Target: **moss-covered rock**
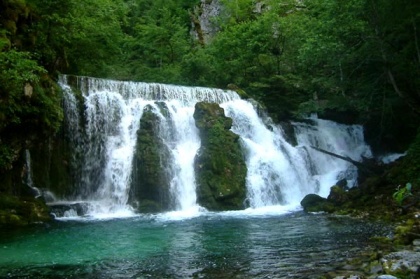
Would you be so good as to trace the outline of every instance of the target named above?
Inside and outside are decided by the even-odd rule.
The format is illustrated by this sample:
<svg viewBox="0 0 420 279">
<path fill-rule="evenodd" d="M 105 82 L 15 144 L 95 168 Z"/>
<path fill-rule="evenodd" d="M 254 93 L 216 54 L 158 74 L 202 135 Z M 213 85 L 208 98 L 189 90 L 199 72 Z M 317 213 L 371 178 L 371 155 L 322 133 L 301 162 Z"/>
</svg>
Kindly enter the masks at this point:
<svg viewBox="0 0 420 279">
<path fill-rule="evenodd" d="M 168 165 L 170 161 L 170 151 L 159 136 L 159 126 L 162 120 L 156 113 L 154 113 L 152 107 L 148 106 L 145 109 L 140 122 L 140 128 L 137 134 L 137 142 L 133 161 L 132 182 L 129 197 L 129 203 L 140 212 L 159 212 L 167 210 L 171 207 L 169 189 Z"/>
<path fill-rule="evenodd" d="M 301 202 L 301 206 L 302 206 L 305 212 L 326 212 L 330 213 L 335 211 L 335 209 L 334 204 L 329 201 L 326 199 L 316 194 L 309 194 L 305 196 Z"/>
<path fill-rule="evenodd" d="M 236 92 L 242 99 L 246 99 L 245 100 L 250 98 L 248 94 L 242 89 L 237 86 L 238 85 L 232 84 L 228 84 L 227 88 L 231 90 Z"/>
<path fill-rule="evenodd" d="M 232 119 L 225 116 L 224 111 L 218 104 L 212 103 L 198 102 L 195 107 L 194 117 L 196 125 L 199 130 L 201 139 L 201 146 L 196 156 L 194 164 L 196 176 L 197 190 L 197 199 L 199 204 L 211 210 L 235 210 L 244 208 L 244 202 L 246 195 L 246 178 L 247 170 L 241 145 L 239 141 L 239 136 L 230 131 L 232 124 Z"/>
<path fill-rule="evenodd" d="M 51 221 L 50 211 L 49 209 L 42 200 L 31 197 L 18 197 L 4 193 L 0 193 L 0 226 L 22 226 L 27 225 L 33 223 Z"/>
<path fill-rule="evenodd" d="M 337 206 L 342 205 L 347 202 L 349 201 L 349 197 L 348 192 L 347 192 L 341 187 L 337 185 L 334 186 L 330 188 L 330 193 L 327 199 Z"/>
</svg>

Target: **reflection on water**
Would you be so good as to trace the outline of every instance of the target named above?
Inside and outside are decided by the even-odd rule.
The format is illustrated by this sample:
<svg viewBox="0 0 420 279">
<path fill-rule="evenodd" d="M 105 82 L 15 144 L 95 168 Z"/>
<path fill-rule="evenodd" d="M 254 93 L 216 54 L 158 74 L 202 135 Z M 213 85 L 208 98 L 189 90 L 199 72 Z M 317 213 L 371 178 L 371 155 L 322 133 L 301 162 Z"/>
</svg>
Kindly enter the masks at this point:
<svg viewBox="0 0 420 279">
<path fill-rule="evenodd" d="M 379 224 L 369 224 L 348 218 L 334 218 L 323 215 L 309 215 L 298 213 L 280 216 L 232 216 L 210 213 L 194 218 L 174 221 L 164 220 L 158 216 L 142 216 L 128 219 L 78 222 L 72 221 L 55 223 L 47 227 L 43 226 L 19 231 L 0 231 L 0 278 L 55 278 L 59 277 L 70 278 L 316 278 L 367 247 L 368 238 L 374 235 L 385 235 L 389 229 Z"/>
</svg>

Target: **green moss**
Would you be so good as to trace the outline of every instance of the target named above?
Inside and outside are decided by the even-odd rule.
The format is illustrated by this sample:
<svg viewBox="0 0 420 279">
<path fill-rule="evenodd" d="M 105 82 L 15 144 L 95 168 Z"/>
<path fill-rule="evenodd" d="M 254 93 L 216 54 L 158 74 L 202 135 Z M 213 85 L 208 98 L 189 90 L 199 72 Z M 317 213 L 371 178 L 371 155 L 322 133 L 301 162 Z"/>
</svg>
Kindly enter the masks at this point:
<svg viewBox="0 0 420 279">
<path fill-rule="evenodd" d="M 419 235 L 420 231 L 420 220 L 413 218 L 412 220 L 411 218 L 406 220 L 398 226 L 395 229 L 394 243 L 397 244 L 405 245 L 409 244 Z"/>
<path fill-rule="evenodd" d="M 348 193 L 341 187 L 336 185 L 330 188 L 330 193 L 328 197 L 328 200 L 332 202 L 334 204 L 338 206 L 338 205 L 342 205 L 349 201 L 349 198 Z"/>
<path fill-rule="evenodd" d="M 15 196 L 2 193 L 0 193 L 0 225 L 15 226 L 20 226 L 29 224 L 37 222 L 46 222 L 51 220 L 49 213 L 49 209 L 42 200 L 37 199 L 29 197 L 23 198 L 19 198 Z"/>
<path fill-rule="evenodd" d="M 168 165 L 170 161 L 170 151 L 159 136 L 159 126 L 162 120 L 153 111 L 152 107 L 146 107 L 140 122 L 140 128 L 136 135 L 138 135 L 134 158 L 133 159 L 133 167 L 129 201 L 131 205 L 141 212 L 158 212 L 168 210 L 173 206 L 169 194 L 169 186 L 170 184 L 168 170 L 170 169 Z M 166 109 L 161 103 L 159 107 L 161 111 Z"/>
<path fill-rule="evenodd" d="M 326 212 L 331 213 L 335 211 L 336 209 L 333 203 L 332 203 L 326 199 L 319 196 L 320 195 L 312 194 L 307 194 L 301 202 L 301 204 L 305 212 Z"/>
<path fill-rule="evenodd" d="M 232 119 L 225 116 L 224 111 L 218 104 L 201 102 L 196 104 L 195 108 L 194 117 L 197 126 L 200 132 L 201 142 L 201 146 L 194 162 L 196 176 L 197 190 L 197 197 L 199 204 L 211 210 L 228 210 L 243 209 L 246 195 L 246 176 L 247 170 L 243 154 L 242 148 L 239 141 L 239 136 L 230 131 L 232 123 Z"/>
<path fill-rule="evenodd" d="M 245 99 L 245 100 L 250 98 L 248 94 L 242 89 L 237 86 L 238 85 L 232 84 L 228 84 L 228 89 L 229 89 L 236 92 L 241 98 L 241 99 Z"/>
</svg>

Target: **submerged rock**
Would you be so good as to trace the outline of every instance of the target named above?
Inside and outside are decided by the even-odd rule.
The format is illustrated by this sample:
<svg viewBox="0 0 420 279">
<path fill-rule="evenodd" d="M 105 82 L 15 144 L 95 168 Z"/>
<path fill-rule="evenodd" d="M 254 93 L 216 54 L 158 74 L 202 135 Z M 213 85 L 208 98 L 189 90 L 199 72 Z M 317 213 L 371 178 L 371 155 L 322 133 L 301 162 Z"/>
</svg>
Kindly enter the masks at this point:
<svg viewBox="0 0 420 279">
<path fill-rule="evenodd" d="M 48 203 L 49 208 L 50 207 L 52 214 L 56 217 L 67 217 L 82 216 L 86 214 L 88 210 L 89 206 L 89 204 L 84 202 L 76 202 L 72 203 L 60 202 L 58 203 Z"/>
<path fill-rule="evenodd" d="M 246 179 L 247 169 L 244 158 L 242 148 L 239 141 L 239 136 L 230 131 L 232 124 L 232 119 L 225 116 L 224 111 L 218 104 L 212 103 L 200 102 L 195 105 L 194 117 L 196 125 L 199 130 L 201 139 L 201 146 L 195 158 L 194 166 L 196 175 L 197 191 L 197 200 L 199 204 L 211 210 L 235 210 L 244 208 L 244 202 L 246 195 Z"/>
</svg>

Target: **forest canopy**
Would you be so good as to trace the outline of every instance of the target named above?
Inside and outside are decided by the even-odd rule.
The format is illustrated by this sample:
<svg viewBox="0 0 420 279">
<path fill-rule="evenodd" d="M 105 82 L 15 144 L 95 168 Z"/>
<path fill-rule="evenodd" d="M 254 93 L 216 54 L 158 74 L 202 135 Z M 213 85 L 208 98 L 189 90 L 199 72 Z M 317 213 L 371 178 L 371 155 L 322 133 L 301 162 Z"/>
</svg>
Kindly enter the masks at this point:
<svg viewBox="0 0 420 279">
<path fill-rule="evenodd" d="M 0 5 L 0 135 L 22 125 L 35 124 L 36 130 L 46 134 L 58 131 L 62 117 L 59 94 L 52 84 L 59 74 L 73 74 L 127 80 L 207 86 L 225 88 L 233 84 L 264 104 L 276 122 L 315 112 L 327 117 L 344 122 L 366 124 L 368 135 L 376 145 L 403 151 L 416 135 L 420 110 L 420 2 L 416 0 L 267 0 L 263 1 L 243 0 L 198 1 L 193 0 L 3 0 Z M 217 31 L 205 43 L 200 35 L 199 19 L 206 5 L 219 3 L 221 9 L 210 20 Z M 33 88 L 34 93 L 31 98 L 22 93 L 28 84 Z"/>
</svg>

